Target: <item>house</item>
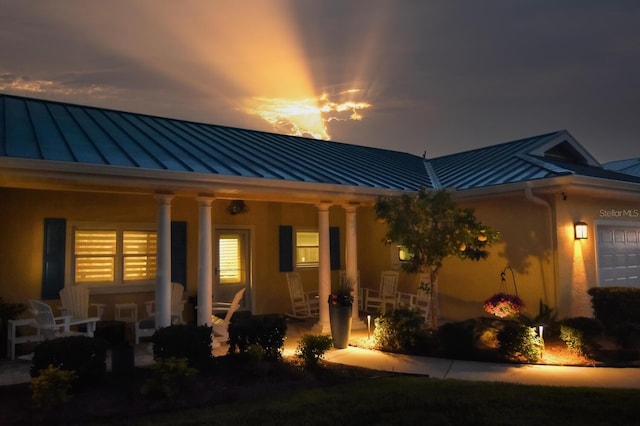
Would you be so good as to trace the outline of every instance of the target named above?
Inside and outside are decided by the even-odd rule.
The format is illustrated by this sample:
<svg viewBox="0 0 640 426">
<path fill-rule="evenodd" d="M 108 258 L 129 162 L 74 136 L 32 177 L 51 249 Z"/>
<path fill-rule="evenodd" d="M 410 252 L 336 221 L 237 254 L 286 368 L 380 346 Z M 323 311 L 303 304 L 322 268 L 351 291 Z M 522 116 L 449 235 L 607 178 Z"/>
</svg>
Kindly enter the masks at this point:
<svg viewBox="0 0 640 426">
<path fill-rule="evenodd" d="M 400 268 L 397 246 L 383 244 L 384 225 L 376 221 L 373 206 L 379 196 L 392 196 L 424 188 L 449 190 L 460 205 L 474 208 L 479 219 L 501 232 L 502 241 L 494 246 L 488 261 L 476 262 L 447 259 L 439 278 L 439 304 L 443 321 L 482 315 L 482 301 L 503 287 L 499 274 L 509 266 L 508 286 L 514 285 L 534 316 L 540 299 L 563 316 L 591 315 L 588 287 L 639 284 L 640 176 L 604 168 L 565 130 L 433 159 L 392 151 L 8 95 L 0 95 L 0 272 L 0 297 L 16 303 L 33 297 L 55 302 L 61 287 L 78 285 L 89 286 L 93 300 L 106 304 L 106 317 L 112 316 L 115 304 L 153 299 L 158 303 L 159 325 L 169 324 L 169 283 L 180 282 L 196 307 L 186 315 L 198 323 L 208 323 L 212 300 L 229 300 L 239 288 L 246 288 L 243 308 L 257 314 L 289 312 L 290 306 L 285 272 L 299 270 L 308 289 L 318 289 L 323 301 L 343 269 L 352 277 L 359 272 L 361 286 L 376 288 L 382 270 Z M 416 292 L 417 276 L 401 273 L 399 286 L 401 291 Z M 320 302 L 319 331 L 329 331 L 327 305 Z M 574 225 L 586 223 L 586 239 L 576 239 Z M 354 326 L 364 326 L 354 313 Z"/>
</svg>

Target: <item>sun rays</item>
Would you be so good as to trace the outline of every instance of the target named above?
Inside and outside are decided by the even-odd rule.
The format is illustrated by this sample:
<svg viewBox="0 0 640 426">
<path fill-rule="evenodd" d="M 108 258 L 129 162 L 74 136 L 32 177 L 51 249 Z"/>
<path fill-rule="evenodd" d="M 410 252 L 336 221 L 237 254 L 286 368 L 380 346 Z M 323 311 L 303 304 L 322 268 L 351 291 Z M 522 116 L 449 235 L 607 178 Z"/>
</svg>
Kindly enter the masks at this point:
<svg viewBox="0 0 640 426">
<path fill-rule="evenodd" d="M 303 37 L 303 25 L 310 26 L 309 17 L 296 16 L 296 5 L 284 0 L 258 0 L 248 5 L 235 2 L 190 2 L 187 7 L 169 2 L 151 3 L 133 0 L 127 6 L 127 13 L 123 14 L 110 4 L 98 3 L 80 4 L 71 14 L 53 6 L 37 12 L 65 37 L 85 49 L 101 52 L 112 61 L 99 64 L 71 59 L 67 66 L 74 68 L 43 78 L 37 69 L 23 75 L 11 74 L 0 75 L 0 87 L 18 93 L 44 93 L 69 101 L 89 96 L 102 97 L 121 97 L 125 92 L 140 99 L 149 99 L 149 113 L 169 114 L 171 107 L 195 97 L 200 106 L 192 104 L 196 119 L 260 129 L 264 128 L 281 133 L 327 140 L 331 138 L 331 122 L 363 121 L 367 109 L 371 108 L 371 82 L 362 77 L 372 51 L 371 44 L 362 42 L 367 36 L 360 34 L 349 42 L 360 49 L 352 54 L 353 60 L 338 64 L 322 62 L 325 51 L 310 51 L 309 40 Z M 176 88 L 182 88 L 186 100 L 177 99 L 173 94 Z M 92 76 L 100 74 L 100 82 L 92 82 Z M 328 68 L 334 71 L 329 79 L 325 72 Z M 322 49 L 334 49 L 340 46 L 323 46 Z M 316 23 L 317 31 L 326 29 Z"/>
</svg>

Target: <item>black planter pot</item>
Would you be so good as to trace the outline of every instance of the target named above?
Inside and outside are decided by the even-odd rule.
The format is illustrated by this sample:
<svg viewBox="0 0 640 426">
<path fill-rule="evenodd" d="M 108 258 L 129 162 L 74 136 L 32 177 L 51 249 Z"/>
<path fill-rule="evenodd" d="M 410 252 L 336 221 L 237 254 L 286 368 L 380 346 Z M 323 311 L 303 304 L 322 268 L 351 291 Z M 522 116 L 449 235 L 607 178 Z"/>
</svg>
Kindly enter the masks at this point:
<svg viewBox="0 0 640 426">
<path fill-rule="evenodd" d="M 333 347 L 341 349 L 348 346 L 352 321 L 352 305 L 342 305 L 329 303 L 330 324 L 333 343 Z"/>
</svg>

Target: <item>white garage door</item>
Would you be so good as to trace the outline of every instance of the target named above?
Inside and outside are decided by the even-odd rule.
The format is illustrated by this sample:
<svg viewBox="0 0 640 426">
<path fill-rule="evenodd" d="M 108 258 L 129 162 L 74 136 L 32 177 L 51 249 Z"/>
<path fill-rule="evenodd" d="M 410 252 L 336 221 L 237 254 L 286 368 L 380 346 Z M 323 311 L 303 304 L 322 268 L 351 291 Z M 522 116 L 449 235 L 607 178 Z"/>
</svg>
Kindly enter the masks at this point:
<svg viewBox="0 0 640 426">
<path fill-rule="evenodd" d="M 615 286 L 640 287 L 640 225 L 632 226 L 624 226 L 598 225 L 598 254 L 599 286 Z"/>
</svg>

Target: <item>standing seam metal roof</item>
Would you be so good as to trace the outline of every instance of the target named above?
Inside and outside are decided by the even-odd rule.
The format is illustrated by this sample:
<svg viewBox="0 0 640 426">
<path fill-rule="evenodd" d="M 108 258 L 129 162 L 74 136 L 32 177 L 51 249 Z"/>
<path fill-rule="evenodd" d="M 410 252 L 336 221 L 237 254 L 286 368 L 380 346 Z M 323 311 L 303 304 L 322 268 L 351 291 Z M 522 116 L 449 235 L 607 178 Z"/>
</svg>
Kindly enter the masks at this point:
<svg viewBox="0 0 640 426">
<path fill-rule="evenodd" d="M 71 104 L 0 94 L 0 157 L 18 158 L 123 167 L 140 169 L 220 175 L 398 190 L 414 191 L 423 188 L 454 188 L 460 190 L 549 178 L 571 174 L 621 180 L 640 181 L 627 175 L 604 169 L 564 130 L 428 160 L 411 154 L 388 150 L 194 122 Z M 637 162 L 616 164 L 611 167 L 628 168 L 638 167 Z M 567 161 L 575 154 L 575 162 Z"/>
<path fill-rule="evenodd" d="M 186 121 L 7 95 L 0 95 L 0 156 L 124 167 L 259 178 L 402 190 L 414 190 L 431 185 L 421 157 L 405 153 L 366 147 Z"/>
</svg>

